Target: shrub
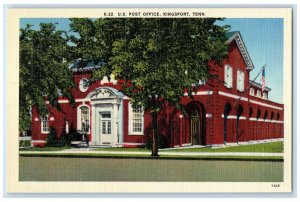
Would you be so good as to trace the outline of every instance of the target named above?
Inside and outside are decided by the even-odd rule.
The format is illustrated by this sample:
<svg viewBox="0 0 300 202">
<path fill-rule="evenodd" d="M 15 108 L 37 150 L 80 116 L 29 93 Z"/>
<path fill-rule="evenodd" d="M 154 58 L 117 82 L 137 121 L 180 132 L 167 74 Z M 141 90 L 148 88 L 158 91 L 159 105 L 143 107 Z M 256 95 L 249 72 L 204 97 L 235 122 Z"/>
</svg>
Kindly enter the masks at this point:
<svg viewBox="0 0 300 202">
<path fill-rule="evenodd" d="M 145 144 L 145 148 L 147 149 L 151 149 L 152 147 L 152 140 L 150 136 L 146 136 Z"/>
<path fill-rule="evenodd" d="M 59 146 L 70 146 L 72 141 L 81 141 L 82 139 L 82 135 L 78 133 L 75 129 L 70 129 L 69 133 L 67 133 L 63 132 L 61 135 L 59 140 L 57 144 Z"/>
<path fill-rule="evenodd" d="M 168 142 L 165 136 L 163 135 L 158 135 L 158 141 L 157 139 L 158 149 L 167 148 L 168 146 Z M 152 143 L 153 145 L 152 137 L 148 136 L 146 138 L 145 144 L 145 148 L 148 149 L 152 149 Z"/>
<path fill-rule="evenodd" d="M 31 141 L 29 140 L 20 140 L 19 143 L 19 147 L 30 147 L 31 145 Z"/>
<path fill-rule="evenodd" d="M 50 147 L 54 147 L 58 145 L 57 144 L 58 142 L 56 137 L 57 133 L 56 129 L 53 127 L 52 128 L 51 126 L 50 131 L 47 138 L 46 142 L 46 146 Z"/>
</svg>

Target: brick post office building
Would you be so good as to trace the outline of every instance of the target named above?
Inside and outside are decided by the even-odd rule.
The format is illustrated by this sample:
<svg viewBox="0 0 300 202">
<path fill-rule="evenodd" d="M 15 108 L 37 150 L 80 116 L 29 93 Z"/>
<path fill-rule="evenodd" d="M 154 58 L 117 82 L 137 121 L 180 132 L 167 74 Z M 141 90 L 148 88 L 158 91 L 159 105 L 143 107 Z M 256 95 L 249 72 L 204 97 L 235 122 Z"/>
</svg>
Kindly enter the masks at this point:
<svg viewBox="0 0 300 202">
<path fill-rule="evenodd" d="M 254 81 L 250 88 L 247 87 L 253 82 L 249 79 L 251 71 L 254 67 L 241 36 L 239 32 L 229 32 L 227 41 L 228 47 L 228 55 L 221 66 L 210 63 L 210 73 L 218 76 L 221 82 L 215 79 L 204 82 L 198 81 L 202 84 L 192 100 L 187 94 L 182 99 L 181 103 L 186 108 L 186 115 L 172 107 L 168 107 L 161 111 L 158 116 L 159 135 L 164 140 L 165 146 L 170 147 L 193 145 L 216 145 L 245 142 L 258 140 L 283 138 L 283 132 L 284 108 L 283 104 L 272 102 L 267 98 L 271 90 L 267 86 L 263 92 L 260 84 Z M 87 80 L 91 78 L 93 70 L 100 68 L 99 64 L 90 63 L 84 68 L 77 68 L 76 64 L 71 66 L 76 84 L 76 88 L 72 92 L 76 102 L 76 106 L 71 106 L 68 100 L 61 97 L 59 101 L 63 111 L 57 111 L 49 106 L 49 113 L 47 117 L 41 118 L 34 106 L 32 113 L 32 142 L 34 146 L 44 145 L 48 135 L 50 127 L 56 127 L 58 137 L 64 131 L 72 128 L 88 134 L 90 145 L 99 145 L 131 147 L 142 146 L 152 133 L 151 124 L 151 115 L 141 109 L 132 109 L 129 97 L 122 93 L 120 84 L 114 79 L 109 80 L 105 77 L 100 81 L 89 86 L 85 85 Z"/>
</svg>

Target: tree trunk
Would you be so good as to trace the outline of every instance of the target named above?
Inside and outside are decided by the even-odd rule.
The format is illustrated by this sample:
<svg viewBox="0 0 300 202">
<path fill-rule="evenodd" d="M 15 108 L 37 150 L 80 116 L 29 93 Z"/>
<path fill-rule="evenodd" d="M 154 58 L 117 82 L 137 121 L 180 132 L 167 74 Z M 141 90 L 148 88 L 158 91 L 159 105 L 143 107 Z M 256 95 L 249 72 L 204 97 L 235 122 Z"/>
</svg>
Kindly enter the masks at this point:
<svg viewBox="0 0 300 202">
<path fill-rule="evenodd" d="M 152 146 L 152 152 L 151 156 L 159 156 L 158 153 L 158 146 L 157 142 L 158 138 L 158 132 L 157 117 L 157 112 L 153 112 L 152 115 L 152 120 L 153 134 L 152 139 L 153 137 L 152 141 L 153 139 L 152 143 L 153 141 Z"/>
</svg>

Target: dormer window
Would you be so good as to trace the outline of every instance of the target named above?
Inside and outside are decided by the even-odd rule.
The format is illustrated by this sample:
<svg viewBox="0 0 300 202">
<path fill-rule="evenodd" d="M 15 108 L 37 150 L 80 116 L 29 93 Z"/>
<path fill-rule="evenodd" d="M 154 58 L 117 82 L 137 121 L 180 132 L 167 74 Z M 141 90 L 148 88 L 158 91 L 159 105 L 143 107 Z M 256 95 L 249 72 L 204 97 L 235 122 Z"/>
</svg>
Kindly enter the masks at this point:
<svg viewBox="0 0 300 202">
<path fill-rule="evenodd" d="M 261 98 L 261 91 L 259 90 L 257 90 L 257 92 L 256 96 L 260 98 Z"/>
<path fill-rule="evenodd" d="M 252 88 L 250 88 L 250 95 L 253 96 L 254 96 L 254 89 Z"/>
<path fill-rule="evenodd" d="M 232 88 L 232 80 L 233 82 L 232 73 L 232 67 L 228 66 L 230 65 L 225 65 L 224 72 L 224 78 L 225 86 L 228 88 Z"/>
</svg>

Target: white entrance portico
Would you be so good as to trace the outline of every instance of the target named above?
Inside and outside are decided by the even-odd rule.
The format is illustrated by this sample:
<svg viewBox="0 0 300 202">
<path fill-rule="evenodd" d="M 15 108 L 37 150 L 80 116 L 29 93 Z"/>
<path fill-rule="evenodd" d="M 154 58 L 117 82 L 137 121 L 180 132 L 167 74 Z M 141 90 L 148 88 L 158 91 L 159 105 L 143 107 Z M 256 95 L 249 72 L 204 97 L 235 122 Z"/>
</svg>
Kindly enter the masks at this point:
<svg viewBox="0 0 300 202">
<path fill-rule="evenodd" d="M 91 107 L 92 105 L 91 112 L 91 124 L 92 134 L 91 145 L 100 145 L 115 146 L 119 143 L 123 143 L 123 130 L 122 132 L 123 124 L 123 94 L 117 90 L 113 88 L 109 87 L 99 87 L 92 92 L 88 94 L 87 98 L 90 99 Z"/>
</svg>

